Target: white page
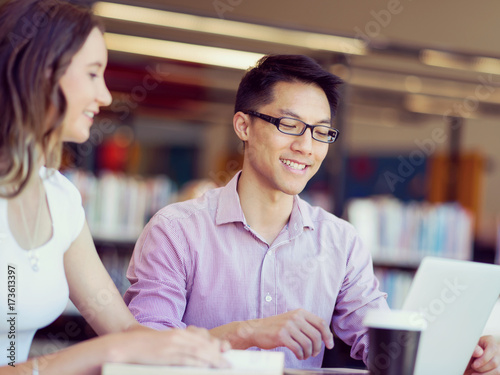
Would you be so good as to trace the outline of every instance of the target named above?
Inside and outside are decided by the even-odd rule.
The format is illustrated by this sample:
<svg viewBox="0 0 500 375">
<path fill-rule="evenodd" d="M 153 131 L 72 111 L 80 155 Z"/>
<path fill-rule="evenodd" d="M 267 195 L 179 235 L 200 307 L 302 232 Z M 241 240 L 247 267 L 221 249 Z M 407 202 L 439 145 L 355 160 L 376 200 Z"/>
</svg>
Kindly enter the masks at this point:
<svg viewBox="0 0 500 375">
<path fill-rule="evenodd" d="M 284 353 L 280 352 L 257 351 L 231 350 L 224 353 L 224 357 L 231 363 L 232 367 L 227 369 L 214 369 L 193 367 L 171 366 L 153 366 L 126 364 L 108 363 L 103 366 L 102 375 L 197 375 L 216 374 L 237 375 L 252 374 L 275 375 L 282 375 L 284 366 Z"/>
</svg>

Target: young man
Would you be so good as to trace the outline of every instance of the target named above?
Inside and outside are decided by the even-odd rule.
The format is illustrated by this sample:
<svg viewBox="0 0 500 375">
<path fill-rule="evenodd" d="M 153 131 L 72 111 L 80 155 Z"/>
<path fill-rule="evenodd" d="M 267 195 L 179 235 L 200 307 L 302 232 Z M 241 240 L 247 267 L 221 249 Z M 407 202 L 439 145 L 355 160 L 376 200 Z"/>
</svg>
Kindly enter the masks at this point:
<svg viewBox="0 0 500 375">
<path fill-rule="evenodd" d="M 224 187 L 210 191 L 198 199 L 168 206 L 158 212 L 147 225 L 136 246 L 127 275 L 132 285 L 125 295 L 126 303 L 139 322 L 158 329 L 196 325 L 210 329 L 213 335 L 229 340 L 235 349 L 257 348 L 278 350 L 285 352 L 285 366 L 291 368 L 321 367 L 324 348 L 334 346 L 331 329 L 352 348 L 352 358 L 367 360 L 368 338 L 362 320 L 368 309 L 388 309 L 384 293 L 380 292 L 374 275 L 370 254 L 365 250 L 351 225 L 319 208 L 311 206 L 297 196 L 316 172 L 339 133 L 332 126 L 338 99 L 337 89 L 341 80 L 323 69 L 307 56 L 266 56 L 243 78 L 238 90 L 233 123 L 236 134 L 244 143 L 244 161 L 242 170 Z"/>
</svg>

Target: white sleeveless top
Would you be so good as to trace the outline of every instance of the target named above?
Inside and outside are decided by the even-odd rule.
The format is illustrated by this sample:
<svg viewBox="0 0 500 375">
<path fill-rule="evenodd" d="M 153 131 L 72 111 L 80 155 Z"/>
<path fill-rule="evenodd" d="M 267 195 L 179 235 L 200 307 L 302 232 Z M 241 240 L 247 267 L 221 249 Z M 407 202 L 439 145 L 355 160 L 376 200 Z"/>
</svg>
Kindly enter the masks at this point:
<svg viewBox="0 0 500 375">
<path fill-rule="evenodd" d="M 11 355 L 15 355 L 15 363 L 23 362 L 27 359 L 32 340 L 36 330 L 50 324 L 62 313 L 68 302 L 69 291 L 64 268 L 63 255 L 80 233 L 83 227 L 85 218 L 80 195 L 76 187 L 56 170 L 47 176 L 48 169 L 42 168 L 40 172 L 46 190 L 48 205 L 53 223 L 53 235 L 49 241 L 35 250 L 38 257 L 38 271 L 33 271 L 27 250 L 21 248 L 12 235 L 7 221 L 7 200 L 0 198 L 0 366 L 13 362 Z M 9 295 L 13 290 L 16 297 Z"/>
</svg>

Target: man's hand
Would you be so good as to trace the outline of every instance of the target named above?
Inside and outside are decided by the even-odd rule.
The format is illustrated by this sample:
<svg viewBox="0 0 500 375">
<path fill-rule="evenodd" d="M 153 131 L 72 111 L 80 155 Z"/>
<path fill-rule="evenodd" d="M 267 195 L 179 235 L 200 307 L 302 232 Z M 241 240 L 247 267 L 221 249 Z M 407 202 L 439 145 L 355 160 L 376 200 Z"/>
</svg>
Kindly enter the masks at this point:
<svg viewBox="0 0 500 375">
<path fill-rule="evenodd" d="M 480 339 L 474 351 L 464 375 L 472 375 L 476 374 L 491 375 L 500 375 L 500 346 L 496 341 L 493 336 L 482 336 Z"/>
<path fill-rule="evenodd" d="M 320 354 L 323 341 L 330 350 L 333 346 L 333 336 L 326 321 L 303 309 L 297 309 L 286 313 L 271 317 L 266 318 L 240 322 L 236 333 L 240 338 L 247 340 L 249 347 L 254 346 L 264 349 L 270 349 L 278 347 L 287 347 L 293 352 L 298 359 L 304 359 Z"/>
</svg>

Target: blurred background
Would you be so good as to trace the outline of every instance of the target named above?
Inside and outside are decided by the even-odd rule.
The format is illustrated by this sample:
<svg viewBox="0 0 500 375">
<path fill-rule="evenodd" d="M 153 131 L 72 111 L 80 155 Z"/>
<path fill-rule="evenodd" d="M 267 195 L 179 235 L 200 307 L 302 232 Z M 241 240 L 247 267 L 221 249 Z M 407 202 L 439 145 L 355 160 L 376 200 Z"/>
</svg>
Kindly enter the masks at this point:
<svg viewBox="0 0 500 375">
<path fill-rule="evenodd" d="M 243 149 L 232 128 L 234 97 L 241 77 L 262 55 L 272 53 L 306 54 L 345 80 L 341 105 L 334 125 L 341 131 L 340 139 L 333 145 L 319 173 L 308 185 L 302 197 L 354 223 L 372 253 L 377 273 L 393 307 L 399 307 L 416 268 L 424 254 L 498 263 L 500 160 L 500 22 L 500 2 L 489 0 L 474 2 L 463 0 L 382 0 L 362 1 L 332 0 L 288 1 L 280 0 L 140 0 L 113 2 L 84 2 L 103 18 L 110 59 L 105 78 L 114 98 L 112 106 L 101 110 L 86 144 L 66 147 L 64 170 L 82 192 L 87 215 L 99 253 L 122 292 L 129 286 L 123 275 L 136 239 L 150 216 L 165 204 L 202 193 L 207 188 L 224 185 L 241 167 Z"/>
</svg>

